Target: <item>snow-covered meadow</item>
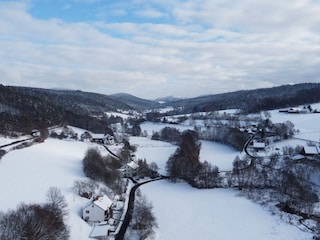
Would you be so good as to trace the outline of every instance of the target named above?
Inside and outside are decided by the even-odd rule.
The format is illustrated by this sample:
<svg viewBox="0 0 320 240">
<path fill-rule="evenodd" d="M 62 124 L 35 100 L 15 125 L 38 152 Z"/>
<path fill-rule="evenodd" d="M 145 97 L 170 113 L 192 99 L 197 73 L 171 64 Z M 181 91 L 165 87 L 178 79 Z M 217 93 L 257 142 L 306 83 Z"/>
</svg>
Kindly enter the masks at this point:
<svg viewBox="0 0 320 240">
<path fill-rule="evenodd" d="M 311 234 L 303 229 L 288 224 L 262 207 L 239 195 L 239 191 L 224 189 L 198 190 L 183 183 L 171 183 L 165 180 L 147 184 L 141 188 L 142 193 L 153 203 L 154 211 L 160 227 L 156 230 L 156 239 L 182 239 L 186 240 L 200 239 L 204 240 L 210 239 L 281 240 L 312 240 Z M 79 197 L 73 192 L 72 187 L 75 180 L 85 179 L 82 169 L 82 160 L 87 149 L 98 145 L 86 142 L 60 140 L 48 138 L 44 143 L 39 143 L 27 148 L 8 152 L 0 161 L 0 211 L 5 211 L 16 208 L 19 203 L 45 203 L 45 196 L 48 189 L 53 186 L 58 187 L 66 198 L 70 211 L 67 222 L 71 230 L 71 240 L 87 240 L 92 228 L 81 219 L 80 213 L 87 200 Z M 130 143 L 137 146 L 136 158 L 146 159 L 149 163 L 156 162 L 160 169 L 160 173 L 165 174 L 165 165 L 167 160 L 176 149 L 175 145 L 159 141 L 154 141 L 150 139 L 153 131 L 158 131 L 169 125 L 148 123 L 142 123 L 142 130 L 148 132 L 148 138 L 136 137 L 130 137 Z M 296 129 L 300 129 L 300 136 L 305 136 L 309 140 L 319 141 L 320 134 L 318 125 L 320 114 L 293 115 L 280 113 L 276 111 L 271 111 L 272 122 L 283 122 L 289 120 L 294 123 Z M 200 160 L 210 162 L 218 166 L 220 170 L 230 170 L 234 159 L 239 153 L 231 148 L 217 143 L 202 141 Z M 173 125 L 178 127 L 180 131 L 194 128 L 191 126 L 185 126 Z M 0 138 L 0 143 L 8 143 L 12 139 Z M 294 144 L 301 140 L 291 140 L 288 144 Z M 107 154 L 104 148 L 100 148 L 102 153 Z M 85 130 L 75 129 L 80 132 Z"/>
<path fill-rule="evenodd" d="M 158 220 L 159 227 L 156 231 L 156 239 L 164 239 L 168 240 L 173 239 L 212 239 L 227 240 L 232 239 L 247 240 L 262 239 L 285 240 L 289 239 L 296 240 L 308 240 L 312 239 L 312 234 L 299 226 L 295 226 L 288 223 L 279 217 L 279 215 L 274 215 L 266 209 L 239 195 L 239 191 L 227 189 L 220 189 L 200 190 L 192 188 L 184 183 L 171 183 L 164 180 L 141 186 L 141 190 L 153 204 L 154 208 L 154 212 Z M 303 140 L 319 141 L 320 132 L 319 125 L 320 114 L 288 114 L 280 113 L 277 109 L 271 112 L 271 120 L 275 123 L 281 123 L 287 121 L 291 121 L 299 131 L 298 139 L 303 135 L 304 140 L 296 139 L 278 143 L 274 147 L 293 146 L 307 143 Z M 231 170 L 234 158 L 240 153 L 224 145 L 207 141 L 201 141 L 200 161 L 205 160 L 213 164 L 218 166 L 220 170 Z M 145 140 L 140 142 L 138 137 L 133 140 L 138 147 L 138 156 L 144 147 L 143 142 L 151 148 L 152 143 Z M 150 134 L 153 130 L 158 131 L 162 129 L 160 124 L 155 124 L 153 128 L 151 123 L 146 123 L 142 126 Z M 159 157 L 153 158 L 153 153 L 152 149 L 149 156 L 145 153 L 143 155 L 149 162 Z M 179 126 L 180 131 L 188 129 L 192 129 L 192 126 Z M 162 160 L 157 162 L 161 168 L 166 164 Z M 154 156 L 158 156 L 156 152 Z"/>
<path fill-rule="evenodd" d="M 274 122 L 279 122 L 281 123 L 286 121 L 290 121 L 294 124 L 294 128 L 299 131 L 296 135 L 295 137 L 307 140 L 319 142 L 320 136 L 320 129 L 319 125 L 320 119 L 320 115 L 319 113 L 315 114 L 293 114 L 281 113 L 275 110 L 271 111 L 270 110 L 271 116 L 271 120 Z M 315 106 L 316 108 L 320 108 L 320 104 L 316 104 Z"/>
<path fill-rule="evenodd" d="M 311 240 L 313 235 L 302 230 L 283 221 L 258 205 L 245 198 L 240 196 L 238 191 L 226 189 L 217 189 L 201 190 L 193 188 L 184 183 L 178 183 L 174 184 L 164 180 L 159 181 L 141 186 L 141 192 L 147 196 L 148 200 L 153 202 L 154 212 L 157 217 L 159 227 L 156 231 L 156 235 L 155 239 L 174 240 L 178 239 L 191 240 L 197 239 L 206 240 L 210 240 L 214 239 L 225 240 L 235 239 L 242 240 Z"/>
<path fill-rule="evenodd" d="M 8 152 L 0 161 L 0 189 L 1 193 L 0 204 L 0 210 L 5 212 L 9 209 L 15 209 L 21 202 L 30 203 L 45 203 L 46 193 L 50 187 L 58 187 L 67 200 L 69 209 L 69 215 L 67 218 L 67 223 L 70 227 L 71 233 L 71 239 L 78 240 L 87 239 L 92 228 L 81 219 L 80 211 L 87 202 L 87 200 L 79 197 L 75 194 L 72 189 L 74 181 L 85 179 L 82 169 L 82 160 L 86 151 L 91 146 L 84 142 L 67 141 L 63 141 L 55 139 L 48 139 L 43 143 L 39 143 L 27 148 Z"/>
</svg>

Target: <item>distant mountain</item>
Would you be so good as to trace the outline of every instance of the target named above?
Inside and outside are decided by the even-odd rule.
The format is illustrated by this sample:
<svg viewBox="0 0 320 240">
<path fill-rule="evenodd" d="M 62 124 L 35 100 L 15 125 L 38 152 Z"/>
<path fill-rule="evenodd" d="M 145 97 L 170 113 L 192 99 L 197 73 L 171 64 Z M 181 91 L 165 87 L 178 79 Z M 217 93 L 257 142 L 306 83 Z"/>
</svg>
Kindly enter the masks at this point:
<svg viewBox="0 0 320 240">
<path fill-rule="evenodd" d="M 320 102 L 320 83 L 301 83 L 303 84 L 289 85 L 285 85 L 277 87 L 251 90 L 246 90 L 198 97 L 194 98 L 184 99 L 168 103 L 173 107 L 182 109 L 181 112 L 186 113 L 205 111 L 213 111 L 227 109 L 239 109 L 246 113 L 256 112 L 287 107 Z"/>
<path fill-rule="evenodd" d="M 168 96 L 166 97 L 158 98 L 153 101 L 155 101 L 161 103 L 168 103 L 176 101 L 182 100 L 182 98 L 180 98 L 172 96 Z"/>
<path fill-rule="evenodd" d="M 148 100 L 139 98 L 129 94 L 125 93 L 116 93 L 118 94 L 109 95 L 109 97 L 115 101 L 121 102 L 137 110 L 145 110 L 150 109 L 157 108 L 161 106 L 157 101 Z"/>
</svg>

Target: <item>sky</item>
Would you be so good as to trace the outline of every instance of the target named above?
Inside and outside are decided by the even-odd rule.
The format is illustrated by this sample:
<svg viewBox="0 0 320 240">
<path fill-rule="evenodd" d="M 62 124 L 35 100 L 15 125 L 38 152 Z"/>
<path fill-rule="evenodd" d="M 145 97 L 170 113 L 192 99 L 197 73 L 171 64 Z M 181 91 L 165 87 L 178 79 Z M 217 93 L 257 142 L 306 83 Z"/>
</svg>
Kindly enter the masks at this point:
<svg viewBox="0 0 320 240">
<path fill-rule="evenodd" d="M 320 0 L 236 0 L 56 0 L 0 0 L 0 83 L 4 85 L 70 89 L 109 94 L 124 92 L 143 98 L 150 99 L 167 96 L 190 97 L 248 89 L 252 89 L 307 82 L 320 82 Z"/>
</svg>

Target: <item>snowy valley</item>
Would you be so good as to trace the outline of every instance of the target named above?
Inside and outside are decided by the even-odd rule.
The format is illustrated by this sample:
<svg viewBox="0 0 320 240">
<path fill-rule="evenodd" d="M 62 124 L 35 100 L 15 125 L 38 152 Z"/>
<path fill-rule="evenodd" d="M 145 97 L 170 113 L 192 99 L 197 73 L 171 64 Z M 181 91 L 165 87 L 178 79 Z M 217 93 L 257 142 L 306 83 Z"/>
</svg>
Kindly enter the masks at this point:
<svg viewBox="0 0 320 240">
<path fill-rule="evenodd" d="M 261 240 L 267 240 L 272 239 L 311 240 L 315 234 L 309 229 L 316 224 L 310 221 L 305 224 L 301 224 L 299 216 L 281 211 L 272 201 L 268 205 L 268 199 L 254 201 L 256 196 L 251 199 L 247 190 L 242 191 L 235 187 L 229 187 L 225 181 L 219 188 L 205 189 L 200 189 L 192 187 L 182 180 L 174 182 L 163 179 L 140 186 L 140 194 L 144 195 L 153 204 L 153 211 L 158 223 L 155 233 L 148 239 L 162 239 L 166 240 L 181 239 L 187 240 L 196 239 L 206 240 L 213 239 L 226 240 L 230 239 Z M 50 187 L 56 187 L 60 189 L 68 204 L 69 213 L 65 220 L 70 229 L 70 239 L 75 240 L 90 239 L 94 227 L 82 220 L 82 210 L 90 200 L 76 194 L 74 187 L 74 181 L 88 180 L 83 171 L 83 159 L 88 149 L 97 148 L 103 156 L 110 154 L 102 145 L 89 141 L 80 141 L 80 136 L 88 130 L 67 126 L 79 137 L 61 139 L 49 137 L 43 141 L 20 149 L 13 146 L 8 146 L 1 148 L 7 152 L 0 160 L 0 210 L 5 213 L 10 209 L 16 209 L 21 202 L 28 203 L 41 203 L 45 201 L 46 193 Z M 156 122 L 144 121 L 140 123 L 141 133 L 137 136 L 126 135 L 131 145 L 136 147 L 132 160 L 136 161 L 140 159 L 145 160 L 149 164 L 153 162 L 157 164 L 159 174 L 167 176 L 166 162 L 176 151 L 178 145 L 163 141 L 151 139 L 155 132 L 160 131 L 165 127 L 175 128 L 182 132 L 186 130 L 208 129 L 208 125 L 213 124 L 208 119 L 194 118 L 195 114 L 191 115 L 167 117 L 165 121 Z M 303 146 L 318 146 L 320 134 L 319 123 L 320 115 L 311 113 L 299 114 L 288 114 L 273 110 L 267 114 L 258 116 L 266 119 L 265 115 L 274 123 L 292 122 L 295 130 L 293 137 L 281 141 L 269 142 L 262 151 L 249 150 L 258 157 L 270 156 L 276 152 L 283 156 L 282 148 L 286 146 L 294 148 L 298 145 Z M 246 153 L 221 143 L 201 139 L 200 162 L 206 161 L 218 167 L 222 174 L 233 171 L 233 163 L 237 156 L 244 157 Z M 314 191 L 319 193 L 317 187 L 320 182 L 320 175 L 316 173 L 312 175 Z M 120 125 L 116 123 L 113 127 L 116 139 L 121 137 L 123 130 Z M 0 141 L 1 146 L 17 140 L 12 138 L 1 136 Z M 108 145 L 111 151 L 116 152 L 122 147 L 121 143 L 118 139 L 119 144 Z M 220 111 L 221 116 L 232 117 L 237 111 Z M 319 214 L 319 202 L 314 205 L 315 214 Z M 127 235 L 126 239 L 135 240 L 134 235 Z M 167 123 L 183 117 L 184 121 Z M 314 104 L 313 108 L 320 108 L 320 104 Z M 147 180 L 135 178 L 137 182 Z M 113 199 L 114 204 L 117 205 L 118 199 Z M 125 199 L 121 206 L 125 210 Z M 54 131 L 63 131 L 63 128 L 58 128 Z M 218 122 L 228 121 L 221 118 Z M 128 188 L 134 183 L 129 183 Z M 23 139 L 24 135 L 18 138 Z"/>
</svg>

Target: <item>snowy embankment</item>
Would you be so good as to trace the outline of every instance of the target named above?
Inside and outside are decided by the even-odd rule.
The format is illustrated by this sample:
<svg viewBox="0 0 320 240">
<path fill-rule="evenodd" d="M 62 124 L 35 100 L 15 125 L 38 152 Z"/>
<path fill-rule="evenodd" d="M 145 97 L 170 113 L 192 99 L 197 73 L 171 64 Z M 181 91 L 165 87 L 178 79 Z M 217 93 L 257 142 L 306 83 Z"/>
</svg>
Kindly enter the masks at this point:
<svg viewBox="0 0 320 240">
<path fill-rule="evenodd" d="M 72 188 L 75 180 L 81 180 L 86 179 L 82 170 L 82 160 L 86 151 L 91 146 L 86 143 L 70 141 L 63 141 L 49 138 L 43 143 L 36 144 L 33 146 L 19 150 L 11 151 L 4 156 L 0 161 L 0 190 L 1 194 L 0 203 L 0 210 L 5 212 L 9 209 L 16 209 L 17 205 L 22 202 L 29 203 L 44 203 L 46 194 L 49 188 L 53 186 L 59 188 L 67 200 L 69 209 L 69 215 L 67 218 L 67 223 L 71 231 L 71 239 L 78 240 L 87 239 L 92 228 L 80 218 L 80 213 L 81 209 L 88 201 L 75 195 Z"/>
<path fill-rule="evenodd" d="M 208 240 L 214 239 L 225 240 L 235 239 L 240 240 L 308 240 L 312 239 L 312 235 L 284 222 L 280 219 L 258 205 L 243 197 L 238 196 L 238 191 L 226 189 L 217 189 L 201 190 L 193 188 L 184 183 L 174 184 L 164 180 L 141 186 L 141 190 L 153 204 L 159 227 L 156 231 L 156 239 L 174 240 L 178 239 L 191 240 L 195 239 Z"/>
</svg>

